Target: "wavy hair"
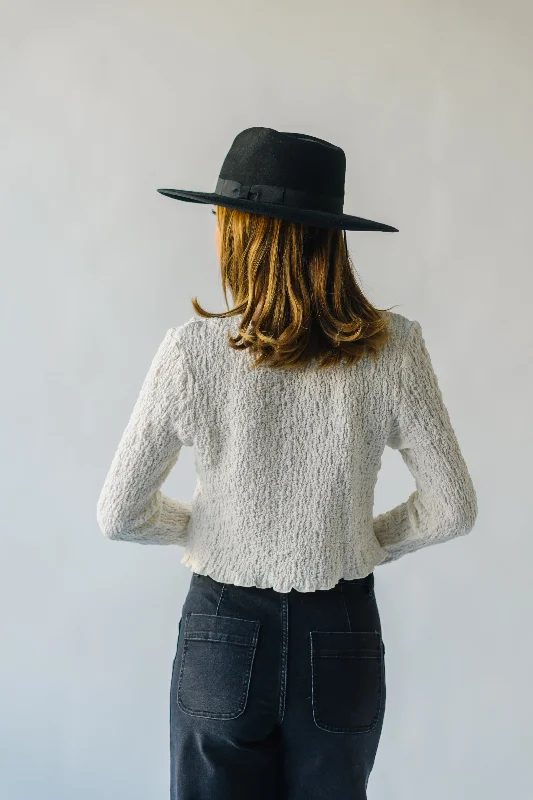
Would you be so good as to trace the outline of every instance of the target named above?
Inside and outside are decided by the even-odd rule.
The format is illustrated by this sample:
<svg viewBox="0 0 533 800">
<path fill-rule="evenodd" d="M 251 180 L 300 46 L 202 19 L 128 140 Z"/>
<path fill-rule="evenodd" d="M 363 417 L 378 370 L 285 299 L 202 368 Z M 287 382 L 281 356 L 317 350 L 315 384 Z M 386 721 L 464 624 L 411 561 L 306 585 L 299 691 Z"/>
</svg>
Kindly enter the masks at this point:
<svg viewBox="0 0 533 800">
<path fill-rule="evenodd" d="M 204 318 L 241 316 L 237 336 L 228 335 L 228 345 L 237 350 L 248 349 L 257 356 L 252 366 L 264 363 L 273 368 L 296 369 L 316 361 L 319 369 L 343 362 L 348 365 L 357 363 L 366 351 L 374 359 L 389 338 L 388 309 L 376 309 L 365 296 L 356 280 L 344 230 L 321 228 L 217 205 L 216 212 L 221 238 L 220 266 L 224 296 L 228 311 L 217 313 L 210 312 L 201 307 L 196 296 L 191 301 L 196 312 Z M 227 297 L 229 287 L 235 306 L 230 309 Z"/>
</svg>

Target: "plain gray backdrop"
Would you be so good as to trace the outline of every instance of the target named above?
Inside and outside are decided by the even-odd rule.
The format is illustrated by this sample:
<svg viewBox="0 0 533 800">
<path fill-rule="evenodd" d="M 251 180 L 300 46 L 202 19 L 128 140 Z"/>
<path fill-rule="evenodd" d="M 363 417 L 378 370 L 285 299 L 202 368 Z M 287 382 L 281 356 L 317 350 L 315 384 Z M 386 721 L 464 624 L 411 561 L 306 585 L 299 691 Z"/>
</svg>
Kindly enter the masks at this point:
<svg viewBox="0 0 533 800">
<path fill-rule="evenodd" d="M 532 712 L 532 393 L 531 256 L 533 161 L 531 4 L 474 0 L 382 2 L 219 2 L 18 0 L 1 6 L 1 262 L 2 432 L 1 683 L 0 796 L 8 800 L 165 800 L 168 795 L 168 694 L 180 612 L 190 579 L 179 547 L 147 547 L 106 540 L 97 527 L 95 501 L 153 355 L 166 330 L 192 317 L 192 295 L 211 311 L 224 310 L 210 208 L 160 196 L 157 187 L 213 190 L 223 158 L 238 131 L 255 124 L 322 137 L 343 147 L 347 156 L 345 211 L 399 227 L 399 233 L 348 232 L 358 278 L 374 304 L 420 321 L 449 412 L 478 493 L 479 517 L 471 535 L 376 568 L 376 590 L 386 645 L 387 704 L 383 733 L 369 788 L 370 800 L 527 800 L 531 792 Z M 407 499 L 415 484 L 397 453 L 387 450 L 376 493 L 375 514 Z M 186 448 L 164 489 L 181 500 L 189 499 L 195 486 L 194 449 Z"/>
</svg>

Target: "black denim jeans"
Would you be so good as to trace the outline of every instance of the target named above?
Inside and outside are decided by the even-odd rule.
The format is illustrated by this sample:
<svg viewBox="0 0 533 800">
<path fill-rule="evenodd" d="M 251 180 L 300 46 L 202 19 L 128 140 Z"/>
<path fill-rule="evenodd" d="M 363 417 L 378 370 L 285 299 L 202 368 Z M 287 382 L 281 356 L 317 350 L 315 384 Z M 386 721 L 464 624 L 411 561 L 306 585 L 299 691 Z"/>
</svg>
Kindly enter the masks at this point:
<svg viewBox="0 0 533 800">
<path fill-rule="evenodd" d="M 181 616 L 170 690 L 170 724 L 171 800 L 364 800 L 381 733 L 386 699 L 384 647 L 372 573 L 363 579 L 343 580 L 327 591 L 278 593 L 274 590 L 219 583 L 210 577 L 193 573 Z"/>
</svg>

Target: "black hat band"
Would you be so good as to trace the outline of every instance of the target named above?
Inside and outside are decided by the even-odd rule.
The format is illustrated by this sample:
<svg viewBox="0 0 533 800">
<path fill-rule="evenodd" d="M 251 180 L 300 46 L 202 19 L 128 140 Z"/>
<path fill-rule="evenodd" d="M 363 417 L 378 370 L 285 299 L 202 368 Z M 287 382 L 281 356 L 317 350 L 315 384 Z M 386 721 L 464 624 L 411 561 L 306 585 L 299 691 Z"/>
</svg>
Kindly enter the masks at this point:
<svg viewBox="0 0 533 800">
<path fill-rule="evenodd" d="M 343 199 L 335 196 L 312 193 L 280 186 L 265 184 L 259 184 L 247 185 L 231 179 L 219 178 L 216 186 L 215 193 L 221 196 L 258 201 L 333 213 L 342 213 L 343 207 Z"/>
</svg>

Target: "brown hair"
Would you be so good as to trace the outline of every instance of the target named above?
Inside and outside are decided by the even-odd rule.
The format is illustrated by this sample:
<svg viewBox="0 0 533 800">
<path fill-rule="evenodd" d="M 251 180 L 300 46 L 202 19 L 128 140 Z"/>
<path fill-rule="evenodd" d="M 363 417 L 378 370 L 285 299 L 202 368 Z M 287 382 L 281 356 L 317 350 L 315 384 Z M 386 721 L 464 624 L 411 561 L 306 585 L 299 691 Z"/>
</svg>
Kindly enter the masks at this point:
<svg viewBox="0 0 533 800">
<path fill-rule="evenodd" d="M 264 363 L 273 368 L 298 368 L 317 360 L 319 369 L 344 361 L 347 365 L 356 363 L 367 351 L 374 359 L 389 337 L 388 318 L 365 297 L 356 280 L 353 266 L 348 250 L 345 231 L 311 226 L 225 207 L 218 205 L 216 214 L 221 236 L 220 268 L 225 300 L 228 310 L 227 290 L 229 286 L 236 306 L 226 312 L 211 313 L 201 307 L 195 296 L 191 303 L 199 316 L 224 318 L 243 314 L 237 336 L 228 335 L 228 345 L 237 350 L 248 349 L 258 356 L 252 366 Z"/>
</svg>

